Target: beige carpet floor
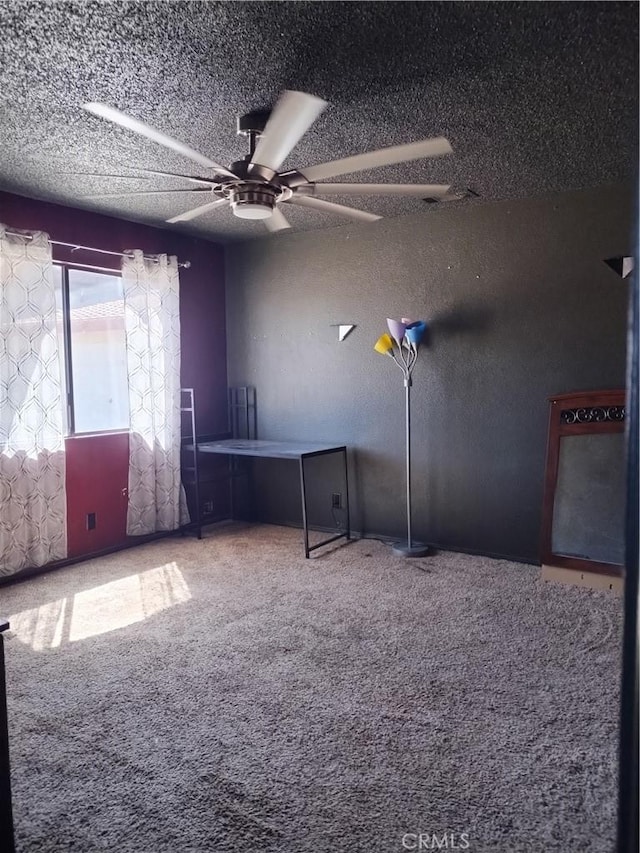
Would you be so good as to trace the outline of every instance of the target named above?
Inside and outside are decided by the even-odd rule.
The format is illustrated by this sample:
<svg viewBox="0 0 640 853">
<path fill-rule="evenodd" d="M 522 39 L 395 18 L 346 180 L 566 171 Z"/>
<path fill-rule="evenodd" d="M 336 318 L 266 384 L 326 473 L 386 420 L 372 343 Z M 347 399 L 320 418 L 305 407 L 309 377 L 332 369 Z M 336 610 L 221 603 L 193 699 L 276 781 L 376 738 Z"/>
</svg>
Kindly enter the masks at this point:
<svg viewBox="0 0 640 853">
<path fill-rule="evenodd" d="M 544 584 L 536 567 L 451 553 L 410 561 L 395 557 L 384 543 L 363 540 L 333 545 L 304 560 L 299 531 L 273 526 L 231 526 L 208 530 L 204 541 L 176 537 L 63 569 L 0 590 L 0 611 L 12 620 L 6 648 L 15 820 L 19 853 L 96 853 L 107 850 L 123 853 L 400 853 L 404 850 L 446 849 L 467 849 L 475 853 L 612 851 L 615 833 L 619 659 L 621 600 L 611 593 Z"/>
</svg>

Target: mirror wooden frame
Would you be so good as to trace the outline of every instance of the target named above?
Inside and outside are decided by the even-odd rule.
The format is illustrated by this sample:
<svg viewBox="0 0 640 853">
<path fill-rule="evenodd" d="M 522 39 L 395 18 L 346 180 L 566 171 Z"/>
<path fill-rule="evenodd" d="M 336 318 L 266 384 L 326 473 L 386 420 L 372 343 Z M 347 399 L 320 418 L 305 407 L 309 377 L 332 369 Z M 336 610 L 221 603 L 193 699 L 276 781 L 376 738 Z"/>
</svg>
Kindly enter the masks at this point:
<svg viewBox="0 0 640 853">
<path fill-rule="evenodd" d="M 625 390 L 608 390 L 604 391 L 577 392 L 550 397 L 549 423 L 542 517 L 541 548 L 541 565 L 616 577 L 623 577 L 623 565 L 557 554 L 552 551 L 553 519 L 559 466 L 560 444 L 563 436 L 621 433 L 625 431 Z"/>
</svg>

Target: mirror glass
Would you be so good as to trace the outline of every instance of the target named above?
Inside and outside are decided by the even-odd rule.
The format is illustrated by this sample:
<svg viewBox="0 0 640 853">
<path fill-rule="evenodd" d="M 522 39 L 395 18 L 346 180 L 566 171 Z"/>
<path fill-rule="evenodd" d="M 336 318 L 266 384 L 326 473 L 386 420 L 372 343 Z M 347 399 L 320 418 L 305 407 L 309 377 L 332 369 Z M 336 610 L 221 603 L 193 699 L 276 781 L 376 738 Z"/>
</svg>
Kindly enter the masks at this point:
<svg viewBox="0 0 640 853">
<path fill-rule="evenodd" d="M 624 557 L 625 484 L 626 477 L 625 454 L 625 438 L 622 432 L 562 436 L 560 440 L 557 483 L 554 503 L 551 550 L 554 554 L 623 565 Z"/>
</svg>

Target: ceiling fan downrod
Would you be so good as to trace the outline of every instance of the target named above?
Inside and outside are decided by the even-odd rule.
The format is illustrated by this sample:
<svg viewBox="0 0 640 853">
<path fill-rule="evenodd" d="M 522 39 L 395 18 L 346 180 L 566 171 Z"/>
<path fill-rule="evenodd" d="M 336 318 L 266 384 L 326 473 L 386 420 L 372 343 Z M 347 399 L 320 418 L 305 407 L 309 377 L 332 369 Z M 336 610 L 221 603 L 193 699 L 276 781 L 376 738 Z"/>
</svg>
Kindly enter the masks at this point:
<svg viewBox="0 0 640 853">
<path fill-rule="evenodd" d="M 258 220 L 270 218 L 280 193 L 269 182 L 271 177 L 278 177 L 276 173 L 251 164 L 257 143 L 263 133 L 270 114 L 264 111 L 254 111 L 237 117 L 237 134 L 249 138 L 249 153 L 240 161 L 232 165 L 232 171 L 248 180 L 230 188 L 229 198 L 233 214 L 241 219 Z"/>
</svg>

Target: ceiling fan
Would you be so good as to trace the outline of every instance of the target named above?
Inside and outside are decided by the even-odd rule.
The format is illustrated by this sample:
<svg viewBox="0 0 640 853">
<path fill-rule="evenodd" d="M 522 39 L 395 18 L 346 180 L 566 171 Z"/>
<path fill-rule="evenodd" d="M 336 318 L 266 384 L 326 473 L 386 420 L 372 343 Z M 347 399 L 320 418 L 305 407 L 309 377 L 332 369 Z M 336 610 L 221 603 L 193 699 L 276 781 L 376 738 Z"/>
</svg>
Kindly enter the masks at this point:
<svg viewBox="0 0 640 853">
<path fill-rule="evenodd" d="M 370 212 L 324 200 L 319 195 L 396 195 L 443 201 L 461 197 L 450 193 L 450 185 L 426 184 L 322 183 L 325 179 L 373 168 L 451 154 L 453 149 L 447 139 L 439 137 L 381 149 L 313 166 L 281 172 L 279 168 L 297 143 L 327 106 L 327 102 L 315 96 L 297 91 L 284 91 L 270 113 L 252 112 L 238 118 L 237 133 L 249 138 L 250 151 L 245 157 L 225 167 L 157 130 L 111 107 L 93 102 L 82 105 L 88 112 L 141 135 L 170 149 L 213 171 L 212 177 L 185 175 L 149 170 L 139 170 L 152 174 L 183 179 L 197 185 L 189 189 L 110 193 L 88 196 L 94 198 L 111 196 L 189 193 L 205 193 L 213 196 L 213 200 L 166 220 L 170 223 L 190 221 L 212 210 L 230 205 L 235 216 L 249 220 L 262 220 L 269 231 L 279 231 L 291 227 L 279 205 L 291 204 L 342 215 L 361 221 L 372 221 L 382 218 Z"/>
</svg>

